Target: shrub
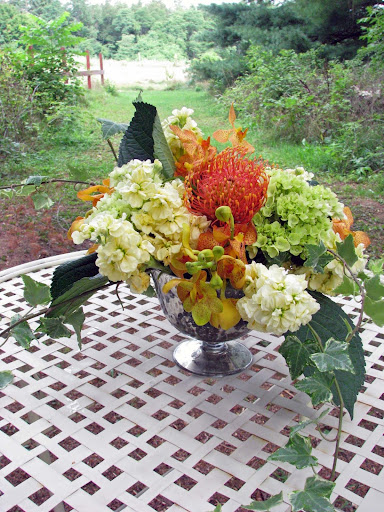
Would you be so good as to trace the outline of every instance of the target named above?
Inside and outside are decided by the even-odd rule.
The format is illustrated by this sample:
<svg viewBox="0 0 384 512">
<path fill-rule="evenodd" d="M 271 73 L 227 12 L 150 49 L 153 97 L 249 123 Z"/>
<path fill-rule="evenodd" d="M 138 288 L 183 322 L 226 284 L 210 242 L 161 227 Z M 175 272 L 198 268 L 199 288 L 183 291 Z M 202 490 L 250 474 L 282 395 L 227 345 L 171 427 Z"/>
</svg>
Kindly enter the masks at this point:
<svg viewBox="0 0 384 512">
<path fill-rule="evenodd" d="M 246 72 L 246 65 L 244 59 L 234 46 L 218 52 L 214 50 L 209 50 L 200 57 L 192 60 L 189 70 L 193 81 L 211 81 L 212 88 L 216 91 L 223 93 L 227 87 L 232 86 L 237 78 Z"/>
<path fill-rule="evenodd" d="M 336 61 L 327 61 L 320 57 L 319 51 L 312 50 L 303 54 L 297 54 L 292 50 L 283 50 L 277 55 L 258 47 L 251 47 L 247 53 L 248 74 L 238 79 L 233 87 L 224 94 L 223 99 L 228 104 L 235 100 L 237 108 L 252 117 L 254 122 L 273 138 L 281 138 L 295 142 L 307 141 L 324 144 L 325 148 L 335 160 L 338 170 L 345 171 L 365 167 L 375 169 L 383 165 L 384 161 L 383 150 L 383 113 L 384 101 L 380 84 L 383 77 L 357 59 L 343 63 Z"/>
<path fill-rule="evenodd" d="M 31 88 L 34 92 L 42 113 L 46 112 L 54 103 L 75 104 L 82 94 L 81 82 L 76 76 L 77 64 L 74 58 L 77 53 L 73 47 L 82 39 L 72 34 L 82 27 L 81 23 L 68 24 L 67 19 L 70 13 L 66 12 L 54 20 L 46 22 L 40 18 L 34 17 L 36 24 L 32 26 L 21 27 L 23 34 L 21 41 L 25 47 L 24 52 L 19 52 L 18 56 L 23 67 L 23 73 Z"/>
<path fill-rule="evenodd" d="M 34 92 L 30 87 L 30 84 L 24 75 L 19 62 L 11 51 L 5 50 L 0 50 L 0 153 L 11 153 L 18 148 L 19 143 L 24 140 L 28 140 L 35 132 L 36 102 Z"/>
</svg>

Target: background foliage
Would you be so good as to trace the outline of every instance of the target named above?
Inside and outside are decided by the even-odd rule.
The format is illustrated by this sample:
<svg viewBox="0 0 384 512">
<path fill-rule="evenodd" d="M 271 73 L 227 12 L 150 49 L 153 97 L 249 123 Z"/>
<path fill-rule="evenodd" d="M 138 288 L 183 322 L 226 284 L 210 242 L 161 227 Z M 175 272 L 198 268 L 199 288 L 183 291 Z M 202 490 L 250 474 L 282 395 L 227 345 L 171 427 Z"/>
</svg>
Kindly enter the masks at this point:
<svg viewBox="0 0 384 512">
<path fill-rule="evenodd" d="M 8 151 L 32 136 L 62 124 L 72 133 L 79 123 L 75 107 L 80 103 L 81 91 L 74 75 L 76 70 L 75 53 L 88 49 L 92 54 L 103 53 L 104 57 L 123 60 L 159 59 L 188 60 L 192 83 L 208 87 L 227 107 L 233 100 L 246 123 L 258 131 L 259 137 L 272 143 L 283 142 L 313 149 L 320 170 L 350 173 L 359 180 L 378 172 L 381 176 L 384 161 L 383 104 L 382 83 L 384 71 L 384 2 L 380 0 L 287 0 L 278 2 L 270 0 L 244 0 L 239 3 L 183 8 L 180 2 L 175 10 L 168 9 L 160 0 L 155 0 L 145 5 L 139 2 L 129 7 L 123 3 L 88 4 L 88 0 L 70 0 L 66 3 L 58 0 L 0 0 L 0 40 L 2 75 L 0 79 L 0 94 L 4 95 L 0 117 L 0 131 Z M 34 45 L 33 60 L 27 50 L 29 45 Z M 10 84 L 15 84 L 15 95 L 9 95 Z M 109 84 L 110 92 L 118 92 Z"/>
</svg>

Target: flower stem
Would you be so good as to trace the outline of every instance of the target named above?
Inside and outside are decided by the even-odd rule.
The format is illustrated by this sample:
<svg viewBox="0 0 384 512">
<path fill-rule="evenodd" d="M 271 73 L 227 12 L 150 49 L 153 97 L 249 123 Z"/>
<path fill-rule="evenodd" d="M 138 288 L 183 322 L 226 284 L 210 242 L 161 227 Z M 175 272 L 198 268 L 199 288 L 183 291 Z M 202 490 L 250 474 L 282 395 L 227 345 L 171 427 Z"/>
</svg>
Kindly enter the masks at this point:
<svg viewBox="0 0 384 512">
<path fill-rule="evenodd" d="M 364 305 L 366 296 L 366 292 L 364 287 L 359 280 L 345 260 L 336 252 L 331 249 L 326 250 L 335 257 L 339 261 L 343 264 L 344 273 L 348 278 L 346 271 L 347 270 L 351 279 L 355 282 L 359 289 L 360 295 L 361 295 L 360 308 L 359 316 L 356 324 L 354 328 L 346 338 L 346 342 L 349 343 L 354 336 L 358 331 L 362 325 L 364 312 Z"/>
<path fill-rule="evenodd" d="M 338 429 L 336 439 L 336 445 L 334 455 L 334 459 L 331 474 L 330 481 L 334 481 L 336 473 L 336 468 L 338 456 L 340 448 L 341 437 L 342 429 L 343 418 L 344 408 L 344 401 L 341 393 L 340 386 L 335 378 L 334 384 L 336 388 L 340 404 L 339 408 Z"/>
</svg>

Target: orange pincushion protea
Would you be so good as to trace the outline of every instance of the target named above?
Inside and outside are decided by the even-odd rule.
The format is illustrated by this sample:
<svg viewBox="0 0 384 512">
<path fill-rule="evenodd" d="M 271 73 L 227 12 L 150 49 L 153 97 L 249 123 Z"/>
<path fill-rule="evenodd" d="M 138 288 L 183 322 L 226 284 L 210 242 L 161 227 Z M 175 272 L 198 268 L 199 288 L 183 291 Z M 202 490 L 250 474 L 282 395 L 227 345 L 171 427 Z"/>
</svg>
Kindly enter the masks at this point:
<svg viewBox="0 0 384 512">
<path fill-rule="evenodd" d="M 261 161 L 251 160 L 244 157 L 245 152 L 235 148 L 227 148 L 212 159 L 194 168 L 185 178 L 185 204 L 189 211 L 197 215 L 204 215 L 210 220 L 216 220 L 215 212 L 218 207 L 223 206 L 230 207 L 235 223 L 247 224 L 265 203 L 269 179 L 265 171 L 265 163 Z"/>
</svg>

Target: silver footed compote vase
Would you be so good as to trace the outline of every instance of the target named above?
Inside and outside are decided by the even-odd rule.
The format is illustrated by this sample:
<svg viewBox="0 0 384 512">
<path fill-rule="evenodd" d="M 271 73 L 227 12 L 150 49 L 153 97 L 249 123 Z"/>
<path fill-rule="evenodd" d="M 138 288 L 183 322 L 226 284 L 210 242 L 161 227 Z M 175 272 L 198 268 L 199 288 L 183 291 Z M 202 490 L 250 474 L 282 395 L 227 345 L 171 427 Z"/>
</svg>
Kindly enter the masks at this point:
<svg viewBox="0 0 384 512">
<path fill-rule="evenodd" d="M 252 362 L 252 355 L 248 348 L 236 340 L 248 332 L 247 322 L 241 320 L 233 327 L 227 330 L 213 327 L 210 323 L 203 326 L 196 325 L 191 314 L 185 311 L 182 303 L 177 294 L 176 287 L 172 288 L 168 293 L 163 293 L 163 287 L 167 282 L 176 277 L 158 270 L 152 270 L 151 272 L 159 302 L 168 321 L 181 332 L 191 338 L 179 344 L 173 352 L 173 359 L 182 368 L 192 373 L 205 376 L 224 376 L 238 373 L 249 367 Z M 228 285 L 226 291 L 226 298 L 240 298 L 244 294 Z"/>
</svg>

